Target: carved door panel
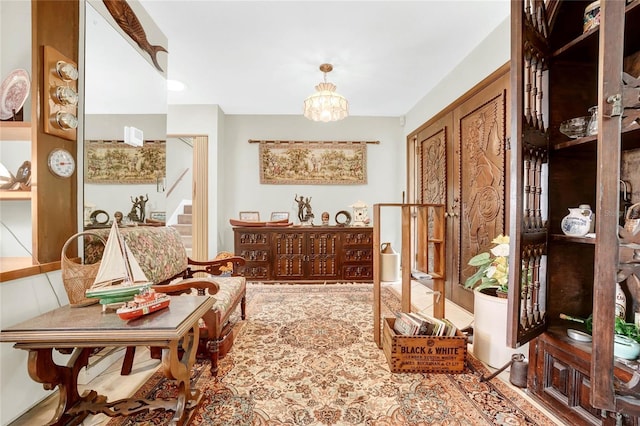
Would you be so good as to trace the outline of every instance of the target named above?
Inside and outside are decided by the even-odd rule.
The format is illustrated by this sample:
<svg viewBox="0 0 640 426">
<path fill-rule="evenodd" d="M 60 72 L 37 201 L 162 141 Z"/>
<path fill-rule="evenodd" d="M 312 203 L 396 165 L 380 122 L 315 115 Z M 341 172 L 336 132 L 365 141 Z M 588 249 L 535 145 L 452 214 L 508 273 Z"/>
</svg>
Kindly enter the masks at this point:
<svg viewBox="0 0 640 426">
<path fill-rule="evenodd" d="M 446 268 L 445 289 L 446 297 L 463 308 L 473 312 L 473 291 L 464 288 L 464 281 L 475 271 L 467 265 L 470 258 L 490 248 L 492 239 L 501 233 L 505 233 L 505 219 L 508 213 L 505 203 L 508 191 L 507 166 L 509 160 L 506 145 L 509 129 L 506 125 L 510 116 L 508 106 L 509 68 L 506 64 L 444 110 L 436 117 L 408 137 L 408 178 L 409 202 L 445 204 L 446 208 Z M 418 269 L 426 270 L 427 257 L 422 257 L 429 247 L 421 247 L 422 242 L 417 241 L 415 265 Z"/>
<path fill-rule="evenodd" d="M 458 201 L 453 215 L 453 233 L 456 239 L 451 246 L 456 249 L 452 259 L 454 276 L 450 278 L 454 293 L 466 293 L 466 296 L 458 295 L 463 301 L 462 306 L 472 311 L 473 301 L 472 291 L 464 289 L 464 281 L 475 272 L 476 268 L 468 265 L 468 261 L 477 254 L 489 250 L 492 246 L 491 241 L 500 234 L 505 234 L 506 203 L 505 198 L 507 191 L 506 171 L 507 157 L 506 153 L 507 111 L 507 90 L 510 75 L 506 73 L 463 103 L 453 111 L 456 172 L 452 178 L 454 182 L 452 199 Z"/>
<path fill-rule="evenodd" d="M 308 239 L 308 264 L 309 270 L 307 279 L 334 279 L 338 277 L 338 235 L 334 232 L 312 232 L 307 235 Z"/>
<path fill-rule="evenodd" d="M 430 203 L 447 205 L 445 216 L 448 221 L 445 234 L 447 251 L 446 256 L 446 296 L 451 300 L 467 309 L 472 302 L 465 291 L 459 292 L 454 286 L 451 277 L 458 275 L 453 270 L 454 244 L 449 244 L 454 240 L 457 231 L 453 229 L 453 219 L 457 213 L 457 200 L 451 198 L 453 182 L 452 178 L 457 166 L 454 161 L 452 138 L 453 134 L 453 114 L 449 112 L 417 133 L 414 141 L 416 176 L 416 202 L 426 204 Z M 416 268 L 422 271 L 434 271 L 434 265 L 427 264 L 428 260 L 426 254 L 434 252 L 428 247 L 424 247 L 425 241 L 418 239 L 416 243 Z M 418 230 L 419 234 L 424 235 L 423 230 Z"/>
<path fill-rule="evenodd" d="M 274 266 L 274 279 L 288 280 L 297 279 L 303 279 L 305 275 L 305 263 L 306 243 L 305 234 L 296 232 L 280 232 L 274 234 L 273 244 Z"/>
</svg>

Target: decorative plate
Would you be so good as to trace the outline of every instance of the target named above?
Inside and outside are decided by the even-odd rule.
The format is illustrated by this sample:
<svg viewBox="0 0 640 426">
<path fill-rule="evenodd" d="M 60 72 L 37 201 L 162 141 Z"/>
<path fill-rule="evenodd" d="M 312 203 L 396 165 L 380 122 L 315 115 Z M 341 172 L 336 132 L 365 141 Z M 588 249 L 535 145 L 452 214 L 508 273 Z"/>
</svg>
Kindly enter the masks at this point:
<svg viewBox="0 0 640 426">
<path fill-rule="evenodd" d="M 592 342 L 592 336 L 582 331 L 574 329 L 567 329 L 567 332 L 568 336 L 574 340 L 584 342 Z"/>
<path fill-rule="evenodd" d="M 30 88 L 30 77 L 26 70 L 22 69 L 17 69 L 13 71 L 5 78 L 0 87 L 0 119 L 5 120 L 11 119 L 14 115 L 14 111 L 17 113 L 23 106 L 29 94 Z"/>
<path fill-rule="evenodd" d="M 588 218 L 573 216 L 569 215 L 569 216 L 564 217 L 561 223 L 561 228 L 564 234 L 571 236 L 584 236 L 589 232 L 590 228 L 590 222 L 591 222 Z"/>
</svg>

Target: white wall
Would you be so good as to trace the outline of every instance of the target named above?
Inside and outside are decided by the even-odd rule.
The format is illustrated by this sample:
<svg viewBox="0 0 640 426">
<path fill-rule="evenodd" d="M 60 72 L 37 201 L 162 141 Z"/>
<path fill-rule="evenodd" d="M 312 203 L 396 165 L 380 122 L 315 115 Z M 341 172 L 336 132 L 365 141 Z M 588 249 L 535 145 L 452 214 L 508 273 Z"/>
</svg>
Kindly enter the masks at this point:
<svg viewBox="0 0 640 426">
<path fill-rule="evenodd" d="M 183 200 L 191 200 L 192 196 L 193 156 L 193 147 L 177 138 L 169 137 L 167 140 L 167 165 L 165 197 L 165 203 L 167 224 L 173 224 L 177 223 L 177 209 Z M 183 172 L 182 180 L 178 181 Z M 182 209 L 178 212 L 182 214 Z M 174 221 L 169 219 L 175 219 Z"/>
<path fill-rule="evenodd" d="M 310 197 L 316 224 L 320 224 L 320 214 L 324 211 L 329 211 L 332 225 L 336 213 L 341 210 L 353 211 L 350 206 L 359 200 L 369 205 L 384 202 L 401 202 L 404 183 L 404 138 L 398 117 L 351 117 L 335 123 L 319 123 L 310 121 L 302 116 L 260 116 L 226 115 L 225 120 L 224 140 L 220 142 L 220 157 L 224 165 L 219 175 L 222 188 L 218 194 L 220 198 L 218 206 L 220 249 L 233 251 L 233 234 L 228 218 L 238 218 L 239 211 L 259 211 L 261 220 L 268 219 L 272 211 L 289 211 L 291 220 L 297 221 L 297 203 L 293 200 L 296 194 Z M 380 144 L 367 144 L 367 185 L 272 185 L 260 184 L 259 143 L 249 143 L 249 139 L 258 140 L 351 140 L 356 141 L 379 140 Z"/>
<path fill-rule="evenodd" d="M 57 270 L 46 274 L 4 282 L 0 284 L 0 328 L 4 329 L 61 306 L 69 303 L 61 278 L 61 271 Z M 52 393 L 43 389 L 43 385 L 31 380 L 27 371 L 27 351 L 14 349 L 12 343 L 0 343 L 0 387 L 1 391 L 0 404 L 0 424 L 6 425 L 41 400 Z"/>
<path fill-rule="evenodd" d="M 473 87 L 486 77 L 510 60 L 510 18 L 508 17 L 493 31 L 483 40 L 479 42 L 478 46 L 453 69 L 433 90 L 428 93 L 406 114 L 405 135 L 410 134 L 428 120 Z"/>
</svg>

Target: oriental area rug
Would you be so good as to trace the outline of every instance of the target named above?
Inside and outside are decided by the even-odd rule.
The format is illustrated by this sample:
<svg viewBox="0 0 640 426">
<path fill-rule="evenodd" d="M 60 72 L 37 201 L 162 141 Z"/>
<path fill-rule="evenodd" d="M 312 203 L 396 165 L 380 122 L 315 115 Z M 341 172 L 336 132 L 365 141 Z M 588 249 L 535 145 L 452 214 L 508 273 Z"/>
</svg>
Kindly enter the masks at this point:
<svg viewBox="0 0 640 426">
<path fill-rule="evenodd" d="M 380 426 L 403 425 L 554 425 L 552 421 L 514 390 L 498 379 L 480 383 L 480 376 L 489 374 L 486 368 L 468 353 L 467 372 L 462 374 L 391 373 L 383 352 L 373 341 L 372 284 L 286 285 L 265 285 L 247 284 L 247 320 L 237 323 L 234 346 L 220 362 L 218 378 L 211 378 L 208 361 L 199 360 L 192 370 L 192 384 L 203 392 L 201 404 L 197 407 L 191 425 L 365 425 Z M 157 372 L 136 392 L 136 397 L 159 398 L 174 396 L 175 391 L 170 380 L 165 379 L 161 372 Z M 126 418 L 114 418 L 108 423 L 112 426 L 151 425 L 167 424 L 173 413 L 159 411 Z M 389 289 L 382 288 L 382 298 L 387 317 L 400 308 L 399 297 Z"/>
</svg>

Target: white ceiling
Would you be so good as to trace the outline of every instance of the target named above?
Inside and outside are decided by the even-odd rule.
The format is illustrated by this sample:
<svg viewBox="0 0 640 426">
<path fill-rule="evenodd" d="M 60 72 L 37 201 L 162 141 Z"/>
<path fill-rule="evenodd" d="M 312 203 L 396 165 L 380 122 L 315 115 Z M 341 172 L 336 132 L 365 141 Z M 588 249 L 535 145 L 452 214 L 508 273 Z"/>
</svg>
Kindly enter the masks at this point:
<svg viewBox="0 0 640 426">
<path fill-rule="evenodd" d="M 510 0 L 318 1 L 299 0 L 295 1 L 139 0 L 169 40 L 168 77 L 187 84 L 184 92 L 169 92 L 168 104 L 218 104 L 226 114 L 301 114 L 303 101 L 323 78 L 318 66 L 325 62 L 333 63 L 334 69 L 327 77 L 350 102 L 350 113 L 354 116 L 400 116 L 405 114 L 492 31 L 510 15 Z"/>
</svg>

